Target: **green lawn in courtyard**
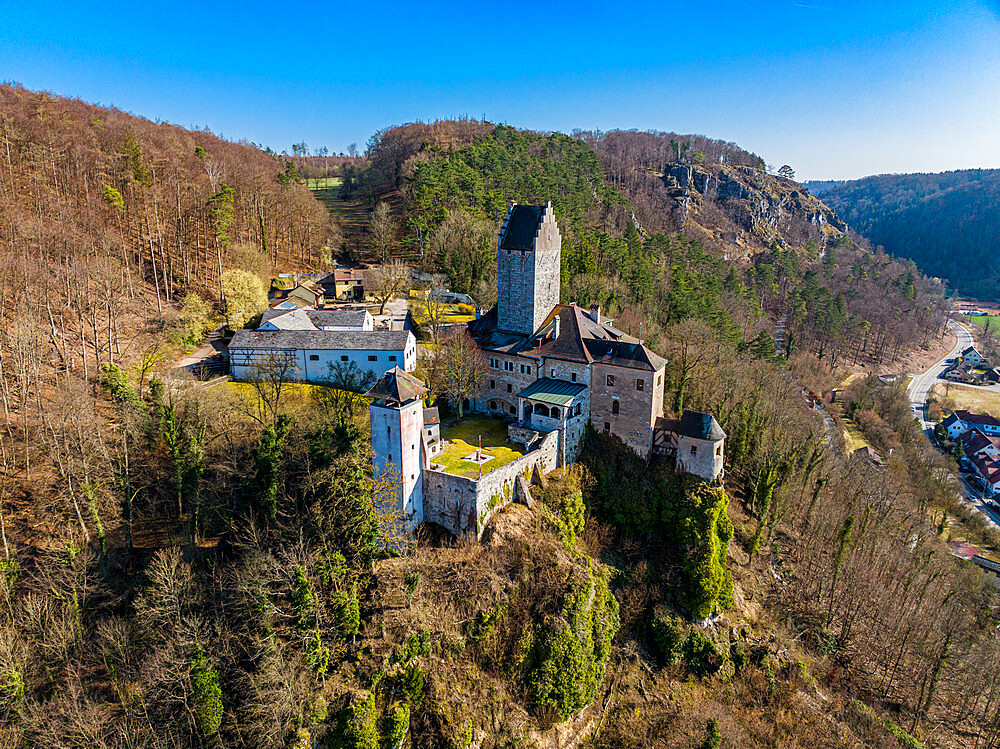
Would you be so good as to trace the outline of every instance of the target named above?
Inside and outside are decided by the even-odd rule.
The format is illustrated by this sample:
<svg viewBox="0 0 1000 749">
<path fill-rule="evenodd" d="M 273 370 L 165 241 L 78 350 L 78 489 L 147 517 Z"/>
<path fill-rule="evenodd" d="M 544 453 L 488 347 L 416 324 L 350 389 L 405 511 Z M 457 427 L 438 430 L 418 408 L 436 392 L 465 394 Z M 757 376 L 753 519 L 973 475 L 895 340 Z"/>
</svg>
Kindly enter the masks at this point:
<svg viewBox="0 0 1000 749">
<path fill-rule="evenodd" d="M 467 417 L 450 426 L 442 425 L 441 434 L 445 447 L 444 451 L 432 459 L 432 463 L 441 465 L 446 472 L 469 478 L 478 478 L 479 468 L 475 463 L 462 460 L 476 451 L 479 437 L 482 437 L 483 453 L 494 458 L 481 466 L 484 474 L 509 463 L 524 454 L 507 440 L 507 424 L 503 420 L 484 417 Z"/>
</svg>

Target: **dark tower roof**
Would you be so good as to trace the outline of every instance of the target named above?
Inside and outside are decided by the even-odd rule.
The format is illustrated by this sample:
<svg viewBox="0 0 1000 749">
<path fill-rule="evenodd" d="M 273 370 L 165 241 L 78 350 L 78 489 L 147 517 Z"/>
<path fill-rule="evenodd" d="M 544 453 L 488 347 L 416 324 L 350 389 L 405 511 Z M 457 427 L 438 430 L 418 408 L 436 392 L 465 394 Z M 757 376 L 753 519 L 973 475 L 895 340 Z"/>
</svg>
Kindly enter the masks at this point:
<svg viewBox="0 0 1000 749">
<path fill-rule="evenodd" d="M 678 433 L 692 438 L 711 441 L 718 441 L 726 438 L 726 435 L 717 421 L 712 415 L 688 409 L 684 409 L 680 423 Z"/>
<path fill-rule="evenodd" d="M 429 391 L 421 381 L 398 367 L 394 367 L 383 375 L 366 394 L 370 398 L 403 404 L 413 401 Z"/>
<path fill-rule="evenodd" d="M 544 214 L 545 206 L 525 205 L 513 205 L 510 210 L 510 215 L 506 225 L 501 244 L 501 249 L 518 250 L 528 250 L 533 249 L 534 240 L 537 235 Z"/>
</svg>

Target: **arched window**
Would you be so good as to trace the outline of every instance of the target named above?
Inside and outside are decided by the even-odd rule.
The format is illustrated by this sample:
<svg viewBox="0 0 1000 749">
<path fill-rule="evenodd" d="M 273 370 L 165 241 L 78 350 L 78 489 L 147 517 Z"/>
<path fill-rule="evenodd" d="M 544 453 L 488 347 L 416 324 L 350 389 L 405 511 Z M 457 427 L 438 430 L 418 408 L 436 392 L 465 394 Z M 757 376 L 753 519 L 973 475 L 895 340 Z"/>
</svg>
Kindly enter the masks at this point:
<svg viewBox="0 0 1000 749">
<path fill-rule="evenodd" d="M 555 407 L 554 406 L 551 410 L 551 416 L 554 418 L 560 418 L 561 414 L 559 408 Z"/>
<path fill-rule="evenodd" d="M 524 409 L 524 414 L 525 418 L 529 417 L 533 411 L 533 407 L 531 403 L 526 403 Z"/>
<path fill-rule="evenodd" d="M 541 404 L 537 404 L 534 408 L 536 414 L 543 416 L 549 416 L 549 411 L 547 407 Z"/>
<path fill-rule="evenodd" d="M 489 403 L 489 408 L 494 411 L 497 409 L 497 402 L 492 400 Z"/>
<path fill-rule="evenodd" d="M 513 405 L 509 406 L 509 413 L 512 415 L 516 415 L 516 409 Z"/>
<path fill-rule="evenodd" d="M 612 414 L 616 414 L 615 415 L 619 414 L 620 408 L 620 406 L 619 401 L 616 400 L 612 402 Z"/>
</svg>

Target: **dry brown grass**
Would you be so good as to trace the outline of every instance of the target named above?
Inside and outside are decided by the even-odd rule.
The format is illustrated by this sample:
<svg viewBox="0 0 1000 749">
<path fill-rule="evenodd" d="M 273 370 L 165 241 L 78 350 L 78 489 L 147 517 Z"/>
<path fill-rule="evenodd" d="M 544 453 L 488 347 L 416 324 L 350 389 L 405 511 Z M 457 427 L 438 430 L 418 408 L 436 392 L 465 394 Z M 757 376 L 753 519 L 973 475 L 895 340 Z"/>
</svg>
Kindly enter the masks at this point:
<svg viewBox="0 0 1000 749">
<path fill-rule="evenodd" d="M 937 383 L 932 390 L 928 398 L 938 401 L 944 408 L 946 404 L 952 409 L 964 409 L 994 415 L 1000 415 L 1000 392 L 950 383 Z"/>
</svg>

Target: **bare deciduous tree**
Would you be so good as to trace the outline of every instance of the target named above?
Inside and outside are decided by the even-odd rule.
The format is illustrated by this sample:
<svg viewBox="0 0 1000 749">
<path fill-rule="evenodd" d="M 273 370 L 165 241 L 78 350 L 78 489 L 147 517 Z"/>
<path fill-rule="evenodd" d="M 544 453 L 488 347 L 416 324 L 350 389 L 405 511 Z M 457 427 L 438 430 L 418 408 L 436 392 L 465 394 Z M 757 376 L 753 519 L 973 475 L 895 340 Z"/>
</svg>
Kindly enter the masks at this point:
<svg viewBox="0 0 1000 749">
<path fill-rule="evenodd" d="M 464 401 L 476 397 L 483 387 L 486 374 L 486 362 L 481 350 L 468 332 L 464 329 L 454 331 L 445 338 L 437 355 L 441 358 L 442 387 L 449 400 L 457 407 L 460 419 L 464 414 Z"/>
<path fill-rule="evenodd" d="M 380 306 L 380 314 L 384 314 L 385 307 L 388 301 L 400 295 L 409 289 L 411 278 L 409 268 L 398 259 L 369 269 L 366 273 L 366 290 L 373 295 Z"/>
</svg>

